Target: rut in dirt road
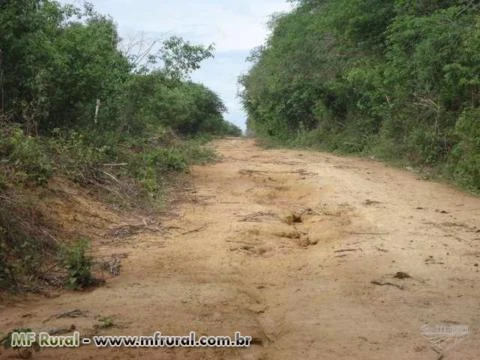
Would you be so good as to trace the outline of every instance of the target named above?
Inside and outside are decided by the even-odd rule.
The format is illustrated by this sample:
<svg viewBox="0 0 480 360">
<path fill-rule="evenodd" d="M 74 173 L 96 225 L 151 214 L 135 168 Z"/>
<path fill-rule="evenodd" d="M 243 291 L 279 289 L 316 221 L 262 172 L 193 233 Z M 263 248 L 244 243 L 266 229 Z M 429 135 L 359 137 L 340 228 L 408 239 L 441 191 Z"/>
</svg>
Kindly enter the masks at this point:
<svg viewBox="0 0 480 360">
<path fill-rule="evenodd" d="M 444 185 L 420 180 L 412 173 L 391 168 L 376 162 L 303 151 L 260 149 L 249 139 L 227 139 L 214 143 L 223 159 L 214 165 L 196 167 L 193 171 L 193 187 L 171 217 L 163 220 L 164 233 L 139 233 L 121 241 L 97 244 L 97 252 L 123 254 L 121 276 L 110 279 L 105 286 L 87 293 L 68 293 L 52 299 L 36 298 L 2 307 L 0 314 L 3 328 L 28 327 L 39 330 L 64 328 L 73 325 L 85 336 L 97 334 L 150 335 L 157 331 L 170 335 L 186 335 L 192 330 L 204 335 L 232 335 L 237 331 L 253 337 L 253 346 L 248 349 L 98 349 L 86 346 L 76 350 L 43 350 L 34 356 L 43 359 L 64 357 L 71 359 L 110 358 L 199 359 L 437 359 L 441 354 L 460 359 L 477 359 L 480 353 L 480 334 L 477 330 L 480 318 L 479 274 L 480 250 L 480 200 Z M 426 325 L 453 324 L 469 326 L 469 334 L 453 348 L 448 340 L 433 349 L 431 340 L 422 334 L 422 326 Z M 54 316 L 75 309 L 81 310 L 75 318 Z M 98 326 L 101 317 L 111 318 L 113 326 Z"/>
</svg>

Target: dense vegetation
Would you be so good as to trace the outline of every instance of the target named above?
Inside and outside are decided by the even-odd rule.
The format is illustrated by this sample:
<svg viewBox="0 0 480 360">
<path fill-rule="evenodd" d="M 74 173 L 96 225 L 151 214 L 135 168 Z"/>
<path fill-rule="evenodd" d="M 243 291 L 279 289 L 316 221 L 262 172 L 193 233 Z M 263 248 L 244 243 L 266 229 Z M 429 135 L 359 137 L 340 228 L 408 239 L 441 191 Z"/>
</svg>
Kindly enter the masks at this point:
<svg viewBox="0 0 480 360">
<path fill-rule="evenodd" d="M 128 205 L 144 200 L 152 203 L 161 198 L 162 186 L 171 173 L 185 171 L 190 163 L 212 159 L 212 152 L 201 148 L 198 138 L 213 135 L 240 135 L 242 131 L 223 119 L 225 108 L 219 96 L 204 86 L 190 81 L 189 74 L 198 69 L 202 61 L 213 56 L 213 46 L 194 45 L 176 36 L 166 40 L 158 51 L 127 54 L 119 50 L 120 39 L 112 19 L 97 13 L 88 3 L 81 9 L 71 6 L 63 6 L 53 0 L 0 0 L 0 288 L 40 274 L 46 257 L 60 254 L 59 245 L 45 229 L 45 217 L 38 213 L 35 202 L 40 200 L 26 196 L 26 191 L 48 184 L 53 175 L 67 177 L 83 185 L 97 185 Z M 77 267 L 85 262 L 83 245 L 67 267 L 87 279 Z M 112 163 L 120 166 L 109 167 Z"/>
<path fill-rule="evenodd" d="M 372 154 L 383 159 L 406 162 L 453 179 L 458 183 L 474 191 L 480 191 L 480 7 L 476 1 L 466 0 L 297 0 L 295 9 L 287 14 L 274 17 L 271 22 L 272 33 L 266 45 L 252 52 L 250 59 L 254 64 L 249 73 L 241 78 L 243 104 L 249 115 L 248 124 L 250 131 L 285 144 L 312 146 L 334 151 Z"/>
</svg>

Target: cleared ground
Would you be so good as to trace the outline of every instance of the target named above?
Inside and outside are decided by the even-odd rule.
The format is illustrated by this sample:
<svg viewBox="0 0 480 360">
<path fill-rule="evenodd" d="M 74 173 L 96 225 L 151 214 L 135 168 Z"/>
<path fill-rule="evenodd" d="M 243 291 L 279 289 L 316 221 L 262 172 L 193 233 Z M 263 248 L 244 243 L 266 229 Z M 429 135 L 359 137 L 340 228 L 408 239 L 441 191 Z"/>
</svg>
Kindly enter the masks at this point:
<svg viewBox="0 0 480 360">
<path fill-rule="evenodd" d="M 254 346 L 244 350 L 185 350 L 95 349 L 87 346 L 77 350 L 43 350 L 33 357 L 40 359 L 132 359 L 136 358 L 169 359 L 437 359 L 452 341 L 441 344 L 435 353 L 421 329 L 422 325 L 467 325 L 471 332 L 458 344 L 443 352 L 446 359 L 479 359 L 480 352 L 480 200 L 442 184 L 424 181 L 411 172 L 394 169 L 377 162 L 303 151 L 259 149 L 252 140 L 226 139 L 214 144 L 224 159 L 216 164 L 193 168 L 193 187 L 184 190 L 187 195 L 157 227 L 139 225 L 133 233 L 131 224 L 122 228 L 120 219 L 105 208 L 92 210 L 95 204 L 83 202 L 97 218 L 95 233 L 111 235 L 95 242 L 96 256 L 116 256 L 122 264 L 120 275 L 107 280 L 107 285 L 86 293 L 65 293 L 53 298 L 33 297 L 8 302 L 0 307 L 1 331 L 27 326 L 36 330 L 62 329 L 74 325 L 84 336 L 96 334 L 149 335 L 157 331 L 170 335 L 185 335 L 192 330 L 209 335 L 232 335 L 236 330 L 254 337 Z M 16 353 L 1 350 L 0 357 L 13 359 Z M 74 310 L 80 310 L 70 315 L 58 316 Z M 105 316 L 113 322 L 106 325 Z"/>
</svg>

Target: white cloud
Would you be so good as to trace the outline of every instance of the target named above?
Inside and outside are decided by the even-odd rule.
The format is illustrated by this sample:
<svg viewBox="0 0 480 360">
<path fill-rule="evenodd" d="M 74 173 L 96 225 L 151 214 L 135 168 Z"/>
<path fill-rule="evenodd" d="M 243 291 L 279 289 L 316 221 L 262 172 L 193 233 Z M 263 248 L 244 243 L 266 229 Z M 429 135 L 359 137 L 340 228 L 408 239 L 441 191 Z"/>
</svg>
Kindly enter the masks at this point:
<svg viewBox="0 0 480 360">
<path fill-rule="evenodd" d="M 264 41 L 267 32 L 266 25 L 269 16 L 273 13 L 290 9 L 290 4 L 283 0 L 246 0 L 242 1 L 234 0 L 212 0 L 202 1 L 180 0 L 175 1 L 135 0 L 94 0 L 93 3 L 100 12 L 112 15 L 119 25 L 122 32 L 127 33 L 143 31 L 160 34 L 180 34 L 189 39 L 205 43 L 214 42 L 218 51 L 247 50 L 259 45 Z"/>
</svg>

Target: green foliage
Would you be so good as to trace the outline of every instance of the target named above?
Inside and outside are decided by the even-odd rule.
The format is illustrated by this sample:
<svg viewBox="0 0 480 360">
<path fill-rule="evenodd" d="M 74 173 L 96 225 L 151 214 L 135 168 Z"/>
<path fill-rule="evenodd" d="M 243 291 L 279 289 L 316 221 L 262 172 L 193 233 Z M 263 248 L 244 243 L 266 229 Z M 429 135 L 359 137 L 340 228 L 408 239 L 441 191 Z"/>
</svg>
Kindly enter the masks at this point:
<svg viewBox="0 0 480 360">
<path fill-rule="evenodd" d="M 0 274 L 0 288 L 24 283 L 38 275 L 43 266 L 57 254 L 58 246 L 41 222 L 35 205 L 23 201 L 19 193 L 35 198 L 35 185 L 46 185 L 53 175 L 67 177 L 83 185 L 93 185 L 130 205 L 146 198 L 157 201 L 168 178 L 188 170 L 189 164 L 211 161 L 214 157 L 213 152 L 203 148 L 200 141 L 185 140 L 193 137 L 241 135 L 240 129 L 224 120 L 225 106 L 219 96 L 205 86 L 190 81 L 190 74 L 199 68 L 203 61 L 213 57 L 213 46 L 196 45 L 175 36 L 165 41 L 157 53 L 126 54 L 120 50 L 120 40 L 114 20 L 97 12 L 86 2 L 82 9 L 50 0 L 0 0 L 0 120 Z M 88 286 L 92 280 L 90 273 L 91 259 L 86 255 L 87 245 L 80 243 L 65 253 L 70 286 L 77 288 Z"/>
<path fill-rule="evenodd" d="M 64 134 L 61 133 L 59 129 L 54 129 L 51 137 L 45 139 L 49 156 L 53 159 L 57 173 L 62 174 L 79 183 L 88 184 L 91 179 L 97 179 L 101 177 L 100 169 L 103 163 L 108 162 L 116 155 L 115 150 L 117 145 L 110 141 L 100 141 L 95 138 L 95 133 L 89 132 L 81 132 L 74 131 Z M 114 136 L 109 140 L 115 140 Z"/>
<path fill-rule="evenodd" d="M 57 127 L 64 127 L 92 122 L 92 115 L 97 99 L 110 100 L 114 92 L 129 75 L 130 67 L 127 59 L 117 50 L 118 38 L 113 21 L 94 12 L 87 6 L 84 11 L 70 7 L 61 7 L 55 2 L 47 0 L 4 1 L 0 15 L 0 41 L 2 53 L 2 70 L 4 77 L 5 110 L 16 121 L 24 124 L 28 134 L 35 134 Z"/>
<path fill-rule="evenodd" d="M 192 45 L 189 41 L 185 42 L 181 37 L 174 36 L 164 42 L 161 52 L 161 58 L 164 64 L 164 71 L 172 78 L 181 80 L 189 77 L 190 73 L 200 68 L 200 63 L 209 58 L 213 57 L 214 46 L 210 45 L 206 47 L 199 45 Z"/>
<path fill-rule="evenodd" d="M 115 326 L 115 323 L 113 318 L 109 316 L 105 316 L 107 317 L 103 317 L 98 320 L 100 323 L 97 327 L 101 329 L 107 329 L 111 328 Z"/>
<path fill-rule="evenodd" d="M 209 133 L 209 134 L 228 135 L 242 133 L 239 129 L 225 121 L 222 114 L 226 109 L 217 94 L 202 85 L 190 82 L 182 82 L 174 81 L 161 72 L 156 71 L 149 74 L 133 76 L 129 81 L 122 97 L 125 110 L 119 117 L 124 131 L 135 134 L 141 133 L 156 127 L 170 128 L 179 134 L 188 136 Z"/>
<path fill-rule="evenodd" d="M 450 156 L 450 171 L 459 183 L 475 191 L 480 191 L 480 108 L 473 109 L 465 109 L 456 125 L 455 134 L 459 137 L 459 141 L 454 147 Z"/>
<path fill-rule="evenodd" d="M 250 57 L 253 65 L 249 73 L 241 77 L 243 104 L 249 115 L 248 129 L 260 136 L 272 137 L 285 144 L 300 144 L 336 151 L 374 153 L 382 158 L 402 160 L 418 165 L 446 169 L 446 174 L 469 188 L 479 189 L 477 157 L 479 153 L 471 137 L 465 139 L 465 125 L 472 134 L 475 121 L 466 118 L 478 118 L 474 113 L 480 106 L 480 46 L 480 8 L 469 1 L 458 0 L 428 1 L 392 0 L 386 1 L 334 0 L 299 0 L 293 12 L 274 18 L 271 23 L 272 33 L 265 46 L 255 50 Z"/>
<path fill-rule="evenodd" d="M 186 160 L 180 151 L 174 148 L 167 149 L 156 149 L 148 153 L 143 154 L 143 161 L 147 167 L 152 167 L 156 169 L 161 172 L 176 171 L 178 172 L 186 170 L 187 164 Z"/>
<path fill-rule="evenodd" d="M 45 184 L 53 173 L 53 165 L 49 157 L 45 154 L 45 150 L 43 145 L 39 139 L 24 135 L 22 130 L 14 127 L 0 129 L 0 160 L 7 171 L 11 172 L 10 177 L 17 182 L 33 182 L 39 185 Z"/>
<path fill-rule="evenodd" d="M 214 151 L 204 146 L 202 139 L 192 139 L 179 141 L 172 143 L 167 147 L 157 147 L 158 142 L 143 145 L 142 151 L 132 156 L 129 162 L 130 171 L 140 183 L 150 199 L 157 200 L 162 198 L 162 189 L 168 177 L 174 174 L 182 173 L 187 171 L 189 165 L 198 164 L 205 164 L 216 160 L 216 156 Z"/>
<path fill-rule="evenodd" d="M 126 131 L 137 136 L 151 126 L 165 125 L 185 134 L 195 134 L 201 132 L 222 133 L 233 129 L 223 120 L 223 113 L 226 109 L 219 97 L 206 87 L 188 81 L 189 75 L 200 67 L 201 62 L 213 56 L 213 46 L 196 45 L 175 36 L 165 41 L 157 53 L 149 55 L 147 63 L 141 67 L 137 62 L 146 54 L 127 56 L 118 49 L 120 40 L 113 20 L 97 13 L 87 4 L 83 10 L 70 6 L 60 6 L 57 2 L 49 0 L 2 1 L 0 15 L 0 72 L 2 81 L 0 90 L 5 99 L 5 108 L 0 110 L 14 121 L 22 124 L 28 135 L 48 134 L 54 129 L 68 130 L 113 131 Z M 101 105 L 96 116 L 97 102 Z"/>
<path fill-rule="evenodd" d="M 64 248 L 64 261 L 65 267 L 68 272 L 66 286 L 74 290 L 80 290 L 88 287 L 94 284 L 94 279 L 91 272 L 92 262 L 92 258 L 87 253 L 90 247 L 89 241 L 82 239 L 70 246 Z"/>
<path fill-rule="evenodd" d="M 243 134 L 242 130 L 237 126 L 234 124 L 227 121 L 226 122 L 225 121 L 217 132 L 218 135 L 222 135 L 236 137 L 241 137 Z"/>
<path fill-rule="evenodd" d="M 180 149 L 185 158 L 189 165 L 199 164 L 203 165 L 218 160 L 216 152 L 212 149 L 208 147 L 204 146 L 205 139 L 200 139 L 196 138 L 194 139 L 187 140 L 180 145 Z"/>
</svg>

